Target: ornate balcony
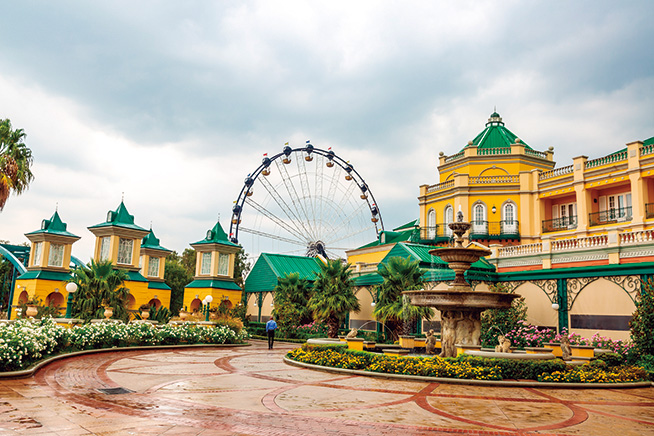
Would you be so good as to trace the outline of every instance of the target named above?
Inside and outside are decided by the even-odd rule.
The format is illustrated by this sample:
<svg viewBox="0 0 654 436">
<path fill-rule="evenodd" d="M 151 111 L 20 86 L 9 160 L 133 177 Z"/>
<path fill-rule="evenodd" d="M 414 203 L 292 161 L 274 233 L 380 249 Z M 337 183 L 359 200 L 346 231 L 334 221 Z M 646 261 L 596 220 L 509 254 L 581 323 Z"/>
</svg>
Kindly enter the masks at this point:
<svg viewBox="0 0 654 436">
<path fill-rule="evenodd" d="M 592 213 L 589 214 L 589 225 L 592 226 L 617 223 L 630 221 L 632 218 L 632 207 L 623 207 L 625 208 L 608 209 L 608 210 Z"/>
<path fill-rule="evenodd" d="M 578 220 L 576 215 L 567 217 L 563 217 L 549 220 L 542 220 L 542 232 L 544 233 L 561 231 L 573 229 L 577 229 Z"/>
<path fill-rule="evenodd" d="M 647 219 L 652 218 L 654 218 L 654 203 L 648 203 L 645 205 L 646 211 L 646 217 Z"/>
<path fill-rule="evenodd" d="M 431 244 L 445 242 L 449 241 L 453 236 L 452 232 L 447 225 L 447 223 L 441 223 L 434 226 L 420 227 L 418 230 L 418 241 L 414 241 L 424 244 Z"/>
<path fill-rule="evenodd" d="M 515 220 L 510 221 L 506 220 L 492 222 L 488 221 L 471 221 L 472 224 L 469 235 L 471 240 L 493 240 L 516 239 L 520 239 L 519 226 L 519 221 Z"/>
</svg>

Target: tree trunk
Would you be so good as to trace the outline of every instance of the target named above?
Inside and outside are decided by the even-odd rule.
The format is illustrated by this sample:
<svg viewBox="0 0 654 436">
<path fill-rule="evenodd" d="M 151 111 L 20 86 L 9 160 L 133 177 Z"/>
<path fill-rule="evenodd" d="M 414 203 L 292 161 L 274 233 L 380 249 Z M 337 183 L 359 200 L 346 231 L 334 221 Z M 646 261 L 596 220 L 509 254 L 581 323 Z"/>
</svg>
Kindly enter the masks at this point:
<svg viewBox="0 0 654 436">
<path fill-rule="evenodd" d="M 326 321 L 326 323 L 328 327 L 328 337 L 331 338 L 336 338 L 338 337 L 338 333 L 339 325 L 338 319 L 329 317 Z"/>
</svg>

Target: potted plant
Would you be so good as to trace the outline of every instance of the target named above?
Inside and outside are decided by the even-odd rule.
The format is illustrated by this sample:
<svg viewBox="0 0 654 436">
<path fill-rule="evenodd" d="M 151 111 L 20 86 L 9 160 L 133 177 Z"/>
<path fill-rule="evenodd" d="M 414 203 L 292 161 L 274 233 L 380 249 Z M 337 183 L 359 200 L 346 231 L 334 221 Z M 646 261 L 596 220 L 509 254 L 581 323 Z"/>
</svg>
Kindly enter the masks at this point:
<svg viewBox="0 0 654 436">
<path fill-rule="evenodd" d="M 33 297 L 26 301 L 26 309 L 25 314 L 26 316 L 31 318 L 35 317 L 38 313 L 38 309 L 41 303 L 41 301 L 35 294 Z"/>
<path fill-rule="evenodd" d="M 143 320 L 147 320 L 149 318 L 150 314 L 150 306 L 146 304 L 142 304 L 139 308 L 139 309 L 141 313 L 141 317 Z"/>
<path fill-rule="evenodd" d="M 188 318 L 189 314 L 189 312 L 185 309 L 187 308 L 184 308 L 179 311 L 179 316 L 182 321 L 186 320 Z"/>
<path fill-rule="evenodd" d="M 108 304 L 105 304 L 104 307 L 105 308 L 104 312 L 104 316 L 106 319 L 110 319 L 113 315 L 113 307 Z"/>
</svg>

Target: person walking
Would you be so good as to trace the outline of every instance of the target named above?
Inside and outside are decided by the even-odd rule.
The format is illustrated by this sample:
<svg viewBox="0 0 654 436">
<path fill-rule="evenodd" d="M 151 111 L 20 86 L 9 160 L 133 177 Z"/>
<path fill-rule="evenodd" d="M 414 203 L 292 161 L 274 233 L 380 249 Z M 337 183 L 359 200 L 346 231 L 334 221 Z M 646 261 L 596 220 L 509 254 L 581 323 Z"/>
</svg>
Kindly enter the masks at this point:
<svg viewBox="0 0 654 436">
<path fill-rule="evenodd" d="M 273 317 L 271 316 L 265 327 L 268 338 L 268 349 L 273 349 L 275 330 L 276 330 L 278 326 Z"/>
</svg>

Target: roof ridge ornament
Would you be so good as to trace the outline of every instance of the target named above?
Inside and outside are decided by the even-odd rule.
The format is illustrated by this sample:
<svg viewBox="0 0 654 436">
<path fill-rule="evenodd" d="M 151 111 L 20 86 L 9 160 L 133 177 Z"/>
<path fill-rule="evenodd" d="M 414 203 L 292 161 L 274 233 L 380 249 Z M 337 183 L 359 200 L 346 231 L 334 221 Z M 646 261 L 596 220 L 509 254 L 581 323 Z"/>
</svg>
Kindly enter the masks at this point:
<svg viewBox="0 0 654 436">
<path fill-rule="evenodd" d="M 487 127 L 490 125 L 504 125 L 502 118 L 496 110 L 496 107 L 494 107 L 494 111 L 490 116 L 486 125 Z"/>
</svg>

